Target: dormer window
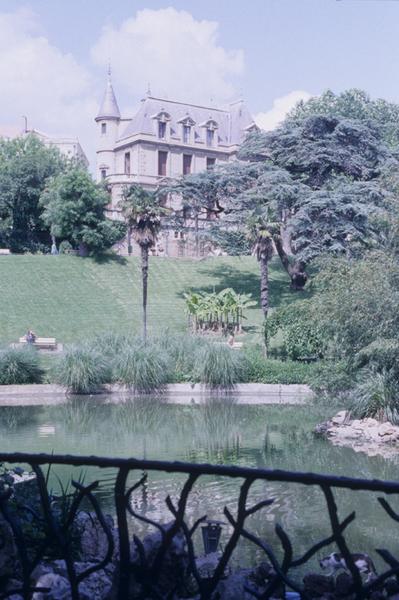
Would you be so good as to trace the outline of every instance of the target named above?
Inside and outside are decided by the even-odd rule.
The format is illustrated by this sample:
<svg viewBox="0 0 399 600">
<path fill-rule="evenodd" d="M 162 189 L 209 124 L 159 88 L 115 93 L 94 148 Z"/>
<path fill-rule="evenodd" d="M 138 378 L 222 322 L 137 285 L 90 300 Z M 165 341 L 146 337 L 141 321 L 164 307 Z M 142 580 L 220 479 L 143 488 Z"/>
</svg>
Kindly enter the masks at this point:
<svg viewBox="0 0 399 600">
<path fill-rule="evenodd" d="M 206 145 L 210 147 L 213 146 L 214 140 L 214 130 L 212 129 L 207 129 L 206 132 Z"/>
<path fill-rule="evenodd" d="M 166 139 L 168 134 L 167 129 L 167 124 L 171 119 L 171 115 L 162 108 L 161 111 L 156 114 L 152 115 L 151 118 L 157 121 L 157 131 L 159 139 Z"/>
<path fill-rule="evenodd" d="M 159 139 L 165 139 L 166 135 L 166 122 L 159 121 L 158 124 L 158 135 Z"/>
<path fill-rule="evenodd" d="M 190 144 L 191 140 L 192 130 L 195 124 L 195 121 L 190 117 L 189 113 L 185 113 L 187 114 L 182 118 L 177 121 L 181 126 L 182 127 L 181 132 L 182 130 L 182 139 L 184 144 Z"/>
<path fill-rule="evenodd" d="M 212 117 L 208 117 L 210 118 L 199 126 L 206 129 L 205 138 L 206 145 L 211 148 L 214 144 L 215 138 L 215 132 L 218 128 L 218 124 Z"/>
<path fill-rule="evenodd" d="M 183 143 L 187 144 L 191 142 L 190 141 L 191 127 L 188 125 L 183 125 Z"/>
<path fill-rule="evenodd" d="M 101 126 L 101 134 L 104 135 L 105 135 L 107 131 L 107 127 L 106 123 L 102 123 Z"/>
</svg>

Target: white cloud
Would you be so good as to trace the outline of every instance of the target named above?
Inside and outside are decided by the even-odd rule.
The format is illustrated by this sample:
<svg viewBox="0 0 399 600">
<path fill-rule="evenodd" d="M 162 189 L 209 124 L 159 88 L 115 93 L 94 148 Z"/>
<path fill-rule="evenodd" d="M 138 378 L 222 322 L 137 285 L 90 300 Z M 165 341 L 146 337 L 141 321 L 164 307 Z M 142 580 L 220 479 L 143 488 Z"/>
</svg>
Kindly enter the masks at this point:
<svg viewBox="0 0 399 600">
<path fill-rule="evenodd" d="M 0 103 L 0 122 L 2 126 L 9 126 L 23 130 L 22 114 L 28 116 L 28 128 L 36 128 L 50 134 L 61 134 L 79 137 L 85 149 L 93 145 L 93 117 L 97 108 L 97 99 L 89 72 L 78 64 L 71 54 L 63 53 L 44 36 L 33 12 L 25 9 L 7 13 L 0 13 L 0 80 L 1 84 Z"/>
<path fill-rule="evenodd" d="M 195 102 L 209 102 L 211 97 L 216 103 L 233 98 L 236 91 L 230 80 L 243 72 L 243 50 L 227 50 L 218 44 L 218 23 L 209 21 L 197 21 L 186 10 L 179 11 L 173 8 L 157 10 L 146 9 L 137 12 L 136 16 L 123 21 L 119 26 L 109 26 L 104 28 L 99 39 L 92 49 L 92 58 L 97 64 L 105 67 L 110 60 L 115 81 L 124 87 L 135 99 L 139 95 L 143 95 L 149 82 L 152 93 Z"/>
<path fill-rule="evenodd" d="M 271 130 L 278 126 L 282 122 L 289 111 L 301 100 L 307 101 L 312 95 L 305 91 L 295 90 L 281 97 L 275 99 L 272 108 L 268 111 L 259 113 L 255 116 L 255 120 L 259 127 L 265 130 Z"/>
</svg>

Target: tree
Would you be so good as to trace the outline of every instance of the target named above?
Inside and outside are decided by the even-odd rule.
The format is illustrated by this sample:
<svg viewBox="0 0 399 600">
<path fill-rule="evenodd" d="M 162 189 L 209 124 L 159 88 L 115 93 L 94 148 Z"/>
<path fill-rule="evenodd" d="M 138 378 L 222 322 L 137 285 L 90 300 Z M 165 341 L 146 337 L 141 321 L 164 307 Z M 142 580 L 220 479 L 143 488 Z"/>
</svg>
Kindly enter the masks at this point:
<svg viewBox="0 0 399 600">
<path fill-rule="evenodd" d="M 295 289 L 302 289 L 307 280 L 306 265 L 321 253 L 353 253 L 371 244 L 376 234 L 376 216 L 382 214 L 386 200 L 387 192 L 382 181 L 382 176 L 388 166 L 397 165 L 397 160 L 381 141 L 378 130 L 358 121 L 320 116 L 303 118 L 300 122 L 288 121 L 274 132 L 251 134 L 240 151 L 239 156 L 255 163 L 265 165 L 265 169 L 257 181 L 256 192 L 257 204 L 272 207 L 274 220 L 280 224 L 273 237 L 275 247 Z"/>
<path fill-rule="evenodd" d="M 109 248 L 124 236 L 126 226 L 120 222 L 112 221 L 105 216 L 105 209 L 109 202 L 109 196 L 102 186 L 95 183 L 89 173 L 81 168 L 69 168 L 66 172 L 51 179 L 40 197 L 40 203 L 44 210 L 42 216 L 44 223 L 50 228 L 52 235 L 60 239 L 69 241 L 74 248 L 78 249 L 79 255 L 96 254 Z"/>
<path fill-rule="evenodd" d="M 14 252 L 44 250 L 50 246 L 50 238 L 48 229 L 40 218 L 41 210 L 39 199 L 49 178 L 62 172 L 66 167 L 66 162 L 56 148 L 48 148 L 33 135 L 9 140 L 0 140 L 0 245 L 9 248 Z"/>
<path fill-rule="evenodd" d="M 372 100 L 366 92 L 358 89 L 350 89 L 339 94 L 335 94 L 330 90 L 325 91 L 321 96 L 311 98 L 306 102 L 300 101 L 287 117 L 288 121 L 300 122 L 304 119 L 312 115 L 323 115 L 331 117 L 347 118 L 361 121 L 367 124 L 372 123 L 380 130 L 383 141 L 390 147 L 397 147 L 399 143 L 399 104 L 389 102 L 383 99 Z"/>
<path fill-rule="evenodd" d="M 120 203 L 120 207 L 127 224 L 129 237 L 133 235 L 133 238 L 140 247 L 141 253 L 142 287 L 143 329 L 143 337 L 145 341 L 147 337 L 147 293 L 148 289 L 149 251 L 156 243 L 159 232 L 161 228 L 161 217 L 166 214 L 166 210 L 162 207 L 161 202 L 162 195 L 156 192 L 146 190 L 138 185 L 132 185 L 124 189 Z"/>
</svg>

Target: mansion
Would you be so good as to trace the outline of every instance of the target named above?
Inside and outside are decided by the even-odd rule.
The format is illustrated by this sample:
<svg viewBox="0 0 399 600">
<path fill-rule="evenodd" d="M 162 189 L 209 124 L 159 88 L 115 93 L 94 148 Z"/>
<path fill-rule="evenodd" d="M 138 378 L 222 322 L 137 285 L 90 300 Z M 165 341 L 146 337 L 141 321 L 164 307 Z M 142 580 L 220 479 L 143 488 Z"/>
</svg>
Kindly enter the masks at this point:
<svg viewBox="0 0 399 600">
<path fill-rule="evenodd" d="M 124 186 L 135 183 L 149 189 L 155 189 L 183 175 L 199 172 L 235 158 L 241 143 L 246 135 L 257 126 L 242 100 L 230 104 L 227 109 L 195 105 L 154 97 L 148 92 L 135 115 L 129 119 L 121 116 L 115 94 L 109 77 L 101 106 L 95 120 L 97 124 L 96 175 L 98 181 L 106 180 L 110 187 L 112 199 L 108 210 L 112 219 L 122 218 L 118 206 Z M 169 256 L 193 256 L 193 241 L 182 232 L 165 231 L 153 253 Z M 167 206 L 175 210 L 181 209 L 181 201 L 169 194 L 165 201 Z M 209 250 L 201 243 L 200 254 L 205 255 Z M 123 254 L 127 253 L 126 242 L 118 250 Z M 139 250 L 133 246 L 133 254 Z"/>
</svg>

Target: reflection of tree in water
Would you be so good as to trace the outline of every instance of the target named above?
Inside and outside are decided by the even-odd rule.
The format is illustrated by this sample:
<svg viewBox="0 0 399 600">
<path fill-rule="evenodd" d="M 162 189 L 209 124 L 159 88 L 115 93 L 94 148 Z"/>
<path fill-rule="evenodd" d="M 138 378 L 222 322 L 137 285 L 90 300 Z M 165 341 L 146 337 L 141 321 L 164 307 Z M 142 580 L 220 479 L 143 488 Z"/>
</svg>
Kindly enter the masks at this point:
<svg viewBox="0 0 399 600">
<path fill-rule="evenodd" d="M 5 406 L 0 408 L 0 429 L 8 432 L 11 430 L 15 430 L 20 428 L 29 427 L 35 422 L 38 415 L 38 407 L 23 407 L 23 408 L 16 406 Z"/>
<path fill-rule="evenodd" d="M 223 398 L 209 398 L 204 405 L 198 406 L 193 416 L 192 426 L 193 432 L 193 443 L 191 447 L 187 449 L 187 460 L 197 462 L 203 460 L 211 461 L 219 463 L 224 463 L 228 462 L 233 463 L 239 459 L 242 433 L 241 435 L 240 411 L 239 408 L 232 400 Z"/>
<path fill-rule="evenodd" d="M 143 397 L 137 396 L 137 397 L 129 399 L 123 404 L 119 404 L 113 407 L 110 426 L 115 431 L 126 433 L 137 433 L 143 435 L 153 432 L 159 431 L 164 425 L 164 418 L 165 408 L 161 400 L 155 397 Z"/>
</svg>

